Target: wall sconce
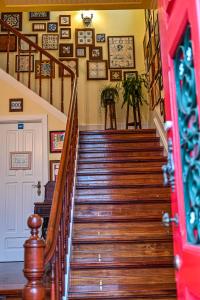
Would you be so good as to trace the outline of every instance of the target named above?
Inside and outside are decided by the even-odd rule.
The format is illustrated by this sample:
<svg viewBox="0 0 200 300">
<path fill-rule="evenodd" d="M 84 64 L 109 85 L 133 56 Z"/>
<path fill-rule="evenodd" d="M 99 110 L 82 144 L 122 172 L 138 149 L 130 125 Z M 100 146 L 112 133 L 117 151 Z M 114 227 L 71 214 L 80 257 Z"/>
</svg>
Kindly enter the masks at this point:
<svg viewBox="0 0 200 300">
<path fill-rule="evenodd" d="M 89 12 L 84 12 L 86 13 L 82 13 L 81 16 L 82 19 L 85 26 L 88 27 L 91 25 L 93 17 L 93 15 L 94 14 L 90 13 L 90 17 L 88 13 Z"/>
</svg>

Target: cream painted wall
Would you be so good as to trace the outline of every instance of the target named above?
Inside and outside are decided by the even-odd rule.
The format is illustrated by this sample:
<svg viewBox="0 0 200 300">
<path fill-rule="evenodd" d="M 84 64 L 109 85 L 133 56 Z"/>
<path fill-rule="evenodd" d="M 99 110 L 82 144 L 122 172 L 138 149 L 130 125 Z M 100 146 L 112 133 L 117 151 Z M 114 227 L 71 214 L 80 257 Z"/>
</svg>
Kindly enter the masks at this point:
<svg viewBox="0 0 200 300">
<path fill-rule="evenodd" d="M 93 12 L 94 16 L 92 24 L 92 27 L 95 28 L 95 33 L 105 33 L 106 36 L 113 35 L 134 35 L 135 39 L 136 70 L 140 73 L 144 72 L 143 41 L 145 27 L 144 22 L 144 10 L 117 10 L 111 11 L 97 11 Z M 79 112 L 79 123 L 85 128 L 91 129 L 94 128 L 103 128 L 104 120 L 104 111 L 100 106 L 100 91 L 103 86 L 108 84 L 110 81 L 88 81 L 86 77 L 87 72 L 86 67 L 86 60 L 89 59 L 89 49 L 87 49 L 87 58 L 79 58 L 79 75 L 78 84 L 79 88 L 78 90 Z M 83 28 L 81 17 L 81 13 L 76 11 L 70 12 L 63 11 L 61 12 L 51 12 L 51 21 L 59 22 L 59 14 L 70 14 L 72 21 L 72 40 L 60 40 L 60 43 L 66 43 L 64 42 L 75 43 L 75 28 Z M 125 119 L 126 109 L 121 109 L 122 98 L 117 105 L 117 120 L 120 128 L 125 126 Z M 32 22 L 28 21 L 28 13 L 23 13 L 23 33 L 31 33 L 33 20 Z M 149 117 L 149 109 L 145 104 L 142 108 L 142 120 L 145 127 L 147 126 Z M 103 59 L 108 59 L 107 48 L 107 43 L 95 43 L 99 46 L 103 46 Z M 35 84 L 34 73 L 32 76 L 32 83 L 34 88 L 37 89 L 38 82 Z M 13 75 L 16 75 L 15 71 L 14 60 L 13 60 L 11 68 L 12 68 Z M 43 80 L 43 87 L 46 88 L 49 79 Z M 59 100 L 59 88 L 53 93 L 57 93 L 55 98 Z M 38 33 L 39 41 L 39 45 L 41 45 L 41 41 L 42 33 Z M 52 55 L 58 57 L 58 51 L 51 51 Z M 55 105 L 59 108 L 59 102 Z M 22 76 L 26 76 L 23 73 Z"/>
</svg>

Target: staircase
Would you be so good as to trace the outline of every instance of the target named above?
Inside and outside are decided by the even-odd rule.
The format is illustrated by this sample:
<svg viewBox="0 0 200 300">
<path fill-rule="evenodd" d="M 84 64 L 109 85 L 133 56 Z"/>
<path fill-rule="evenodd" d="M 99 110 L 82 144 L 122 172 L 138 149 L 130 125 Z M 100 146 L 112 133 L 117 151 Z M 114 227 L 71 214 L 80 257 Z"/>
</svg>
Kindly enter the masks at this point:
<svg viewBox="0 0 200 300">
<path fill-rule="evenodd" d="M 170 212 L 170 189 L 163 187 L 161 167 L 165 161 L 162 148 L 154 130 L 121 131 L 105 131 L 81 132 L 80 134 L 74 219 L 72 242 L 72 251 L 69 290 L 69 299 L 77 300 L 82 299 L 93 300 L 100 299 L 104 300 L 115 299 L 132 299 L 169 300 L 176 299 L 176 294 L 173 264 L 172 238 L 170 229 L 165 229 L 161 222 L 162 211 Z"/>
</svg>

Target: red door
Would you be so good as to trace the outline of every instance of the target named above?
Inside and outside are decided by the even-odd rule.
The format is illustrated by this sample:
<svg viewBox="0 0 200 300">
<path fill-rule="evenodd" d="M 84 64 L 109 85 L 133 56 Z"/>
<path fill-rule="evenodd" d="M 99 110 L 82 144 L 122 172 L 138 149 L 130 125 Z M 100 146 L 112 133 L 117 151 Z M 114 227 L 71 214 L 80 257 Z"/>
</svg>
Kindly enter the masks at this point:
<svg viewBox="0 0 200 300">
<path fill-rule="evenodd" d="M 160 31 L 163 71 L 163 77 L 165 93 L 165 101 L 168 138 L 169 150 L 168 163 L 165 169 L 165 180 L 171 184 L 172 214 L 172 219 L 166 221 L 172 221 L 173 225 L 174 251 L 174 258 L 176 269 L 177 295 L 179 300 L 195 300 L 200 299 L 200 126 L 200 115 L 199 111 L 200 103 L 200 0 L 159 0 L 159 9 Z"/>
</svg>

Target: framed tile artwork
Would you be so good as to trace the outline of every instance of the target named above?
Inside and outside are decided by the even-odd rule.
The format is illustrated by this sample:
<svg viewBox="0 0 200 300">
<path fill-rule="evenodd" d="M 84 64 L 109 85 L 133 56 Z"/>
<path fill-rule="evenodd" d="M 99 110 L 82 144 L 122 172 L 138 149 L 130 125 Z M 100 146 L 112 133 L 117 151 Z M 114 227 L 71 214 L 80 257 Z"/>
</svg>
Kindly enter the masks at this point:
<svg viewBox="0 0 200 300">
<path fill-rule="evenodd" d="M 42 11 L 44 12 L 29 12 L 29 19 L 30 21 L 34 20 L 32 21 L 37 20 L 50 20 L 50 12 L 46 11 Z"/>
<path fill-rule="evenodd" d="M 122 81 L 122 70 L 110 70 L 110 81 Z"/>
<path fill-rule="evenodd" d="M 71 39 L 71 28 L 60 28 L 60 39 Z"/>
<path fill-rule="evenodd" d="M 124 71 L 123 76 L 124 74 L 124 80 L 129 79 L 127 78 L 137 77 L 138 76 L 138 72 L 136 71 Z"/>
<path fill-rule="evenodd" d="M 78 58 L 67 58 L 65 59 L 60 59 L 61 62 L 67 66 L 73 71 L 75 72 L 73 73 L 76 73 L 78 77 Z M 67 70 L 64 70 L 64 77 L 69 77 L 72 75 L 68 72 L 67 71 Z M 59 69 L 59 74 L 60 78 L 62 74 L 62 70 L 60 67 Z"/>
<path fill-rule="evenodd" d="M 110 36 L 107 38 L 108 46 L 108 54 L 109 68 L 112 69 L 134 69 L 135 67 L 135 53 L 134 40 L 134 36 Z"/>
<path fill-rule="evenodd" d="M 59 18 L 59 25 L 62 26 L 71 26 L 71 15 L 60 15 Z"/>
<path fill-rule="evenodd" d="M 103 52 L 102 47 L 96 46 L 90 46 L 89 49 L 89 60 L 102 60 L 103 58 Z"/>
<path fill-rule="evenodd" d="M 29 44 L 25 42 L 25 41 L 21 39 L 18 43 L 19 43 L 19 47 L 21 52 L 29 52 Z M 38 44 L 38 34 L 25 34 L 25 38 L 26 37 L 32 41 L 33 43 Z M 37 50 L 35 48 L 31 47 L 30 50 L 32 52 L 37 52 Z"/>
<path fill-rule="evenodd" d="M 22 29 L 22 12 L 2 12 L 1 15 L 1 19 L 11 26 L 12 27 L 18 30 L 19 31 L 23 30 Z M 7 31 L 7 29 L 2 26 L 1 29 L 1 31 Z"/>
<path fill-rule="evenodd" d="M 15 64 L 15 72 L 34 72 L 34 55 L 31 55 L 30 58 L 30 62 L 29 59 L 29 55 L 16 55 Z"/>
<path fill-rule="evenodd" d="M 106 35 L 103 33 L 99 33 L 101 34 L 96 34 L 96 42 L 99 43 L 101 42 L 102 43 L 106 42 Z"/>
<path fill-rule="evenodd" d="M 0 34 L 0 52 L 7 52 L 8 43 L 9 39 L 9 35 L 7 34 Z M 17 49 L 17 39 L 15 35 L 10 35 L 9 50 L 11 52 L 15 52 Z"/>
<path fill-rule="evenodd" d="M 46 23 L 32 23 L 32 31 L 36 32 L 35 31 L 41 32 L 46 31 Z"/>
<path fill-rule="evenodd" d="M 75 38 L 76 46 L 94 46 L 95 44 L 95 33 L 94 29 L 91 29 L 87 28 L 85 29 L 75 29 Z"/>
<path fill-rule="evenodd" d="M 43 34 L 42 37 L 42 48 L 48 50 L 57 50 L 58 48 L 59 39 L 59 35 L 57 34 Z"/>
<path fill-rule="evenodd" d="M 101 61 L 87 61 L 87 79 L 90 80 L 107 80 L 108 78 L 108 68 L 106 59 Z"/>
<path fill-rule="evenodd" d="M 60 162 L 59 160 L 50 160 L 50 181 L 56 181 L 58 174 L 58 173 Z"/>
<path fill-rule="evenodd" d="M 55 33 L 58 32 L 58 23 L 56 22 L 48 22 L 47 25 L 47 32 Z"/>
<path fill-rule="evenodd" d="M 52 78 L 55 78 L 55 65 L 53 61 L 51 64 L 50 60 L 42 60 L 40 64 L 40 60 L 36 60 L 35 63 L 35 78 L 37 79 L 41 77 L 42 78 L 47 78 L 47 79 L 51 77 L 52 75 Z"/>
<path fill-rule="evenodd" d="M 62 57 L 73 57 L 73 44 L 71 43 L 66 44 L 68 43 L 64 44 L 59 44 L 59 56 Z"/>
<path fill-rule="evenodd" d="M 61 152 L 63 147 L 65 134 L 65 131 L 50 131 L 50 152 L 52 153 Z"/>
<path fill-rule="evenodd" d="M 10 99 L 9 100 L 9 112 L 23 112 L 23 98 L 12 98 Z"/>
<path fill-rule="evenodd" d="M 84 47 L 76 47 L 76 57 L 82 58 L 80 57 L 86 57 L 86 47 L 82 46 Z"/>
</svg>

